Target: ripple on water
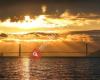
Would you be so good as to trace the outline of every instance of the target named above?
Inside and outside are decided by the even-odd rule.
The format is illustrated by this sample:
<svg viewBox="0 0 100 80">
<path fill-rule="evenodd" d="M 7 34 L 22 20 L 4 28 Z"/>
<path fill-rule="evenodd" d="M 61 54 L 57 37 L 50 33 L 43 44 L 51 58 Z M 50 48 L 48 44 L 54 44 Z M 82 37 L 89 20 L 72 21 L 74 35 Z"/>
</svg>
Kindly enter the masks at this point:
<svg viewBox="0 0 100 80">
<path fill-rule="evenodd" d="M 100 58 L 43 58 L 39 60 L 35 60 L 28 58 L 0 58 L 0 80 L 75 80 L 73 79 L 80 80 L 99 80 L 100 78 Z"/>
</svg>

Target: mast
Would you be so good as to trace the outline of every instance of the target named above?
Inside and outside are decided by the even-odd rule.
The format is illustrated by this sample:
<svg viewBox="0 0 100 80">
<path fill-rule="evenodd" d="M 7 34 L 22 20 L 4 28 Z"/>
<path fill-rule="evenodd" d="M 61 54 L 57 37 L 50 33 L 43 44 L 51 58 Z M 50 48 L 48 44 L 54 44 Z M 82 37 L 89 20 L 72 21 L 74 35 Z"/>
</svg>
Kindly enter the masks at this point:
<svg viewBox="0 0 100 80">
<path fill-rule="evenodd" d="M 21 43 L 19 43 L 19 57 L 21 57 Z"/>
</svg>

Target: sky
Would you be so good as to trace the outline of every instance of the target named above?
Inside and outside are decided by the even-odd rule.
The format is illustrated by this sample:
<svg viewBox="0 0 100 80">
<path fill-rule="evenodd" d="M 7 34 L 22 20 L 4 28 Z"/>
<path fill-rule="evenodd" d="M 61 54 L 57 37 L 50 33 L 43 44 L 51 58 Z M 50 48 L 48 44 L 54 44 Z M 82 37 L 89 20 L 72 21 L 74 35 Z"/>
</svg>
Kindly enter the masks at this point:
<svg viewBox="0 0 100 80">
<path fill-rule="evenodd" d="M 85 14 L 89 13 L 100 14 L 100 8 L 99 10 L 100 6 L 100 0 L 0 0 L 0 17 L 3 18 L 11 16 L 16 16 L 14 15 L 18 16 L 16 15 L 20 16 L 18 15 L 33 14 L 31 15 L 36 14 L 40 14 L 41 12 L 41 7 L 42 5 L 46 5 L 48 8 L 47 12 L 45 13 L 50 14 L 54 14 L 57 10 L 59 15 L 60 14 L 64 12 L 66 10 L 67 10 L 71 13 L 75 15 L 78 13 L 87 13 Z"/>
<path fill-rule="evenodd" d="M 84 21 L 80 19 L 77 20 L 74 25 L 69 25 L 71 26 L 66 28 L 70 29 L 77 30 L 96 30 L 94 29 L 98 30 L 99 29 L 100 31 L 100 0 L 0 0 L 0 18 L 1 20 L 4 19 L 11 17 L 17 16 L 32 15 L 37 15 L 42 14 L 41 6 L 45 5 L 46 7 L 47 5 L 47 12 L 46 10 L 45 14 L 55 15 L 53 14 L 58 14 L 59 16 L 63 14 L 64 14 L 66 19 L 68 16 L 68 14 L 65 13 L 67 12 L 72 16 L 77 16 L 77 18 L 84 18 Z M 0 26 L 0 30 L 3 31 L 8 31 L 8 32 L 12 29 L 8 28 L 4 27 L 5 26 Z M 79 23 L 80 24 L 79 26 L 75 25 Z M 14 31 L 14 27 L 12 30 Z M 18 32 L 19 30 L 18 28 L 18 30 L 16 29 Z"/>
</svg>

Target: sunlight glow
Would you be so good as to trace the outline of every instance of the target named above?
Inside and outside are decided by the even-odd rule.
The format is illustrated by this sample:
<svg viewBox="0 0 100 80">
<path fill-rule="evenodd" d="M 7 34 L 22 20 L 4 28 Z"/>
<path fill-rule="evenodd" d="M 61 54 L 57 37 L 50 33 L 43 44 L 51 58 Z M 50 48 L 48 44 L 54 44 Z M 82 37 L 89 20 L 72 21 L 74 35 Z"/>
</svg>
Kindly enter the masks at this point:
<svg viewBox="0 0 100 80">
<path fill-rule="evenodd" d="M 15 27 L 25 29 L 39 28 L 50 28 L 63 27 L 67 26 L 73 23 L 72 22 L 72 21 L 67 19 L 59 18 L 52 18 L 48 17 L 45 15 L 40 15 L 38 16 L 34 19 L 33 19 L 29 16 L 24 16 L 24 20 L 20 20 L 16 22 L 11 22 L 11 19 L 7 19 L 6 21 L 2 22 L 0 22 L 0 26 L 11 27 Z"/>
</svg>

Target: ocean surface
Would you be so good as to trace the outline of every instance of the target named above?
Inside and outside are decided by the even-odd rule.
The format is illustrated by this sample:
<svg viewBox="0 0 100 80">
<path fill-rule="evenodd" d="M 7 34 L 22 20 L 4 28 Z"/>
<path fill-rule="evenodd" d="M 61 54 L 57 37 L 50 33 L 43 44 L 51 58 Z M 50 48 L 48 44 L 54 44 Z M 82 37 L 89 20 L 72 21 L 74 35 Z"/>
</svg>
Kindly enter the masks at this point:
<svg viewBox="0 0 100 80">
<path fill-rule="evenodd" d="M 39 59 L 27 58 L 9 58 L 5 57 L 7 58 L 0 58 L 0 80 L 100 80 L 100 58 L 43 58 Z"/>
</svg>

